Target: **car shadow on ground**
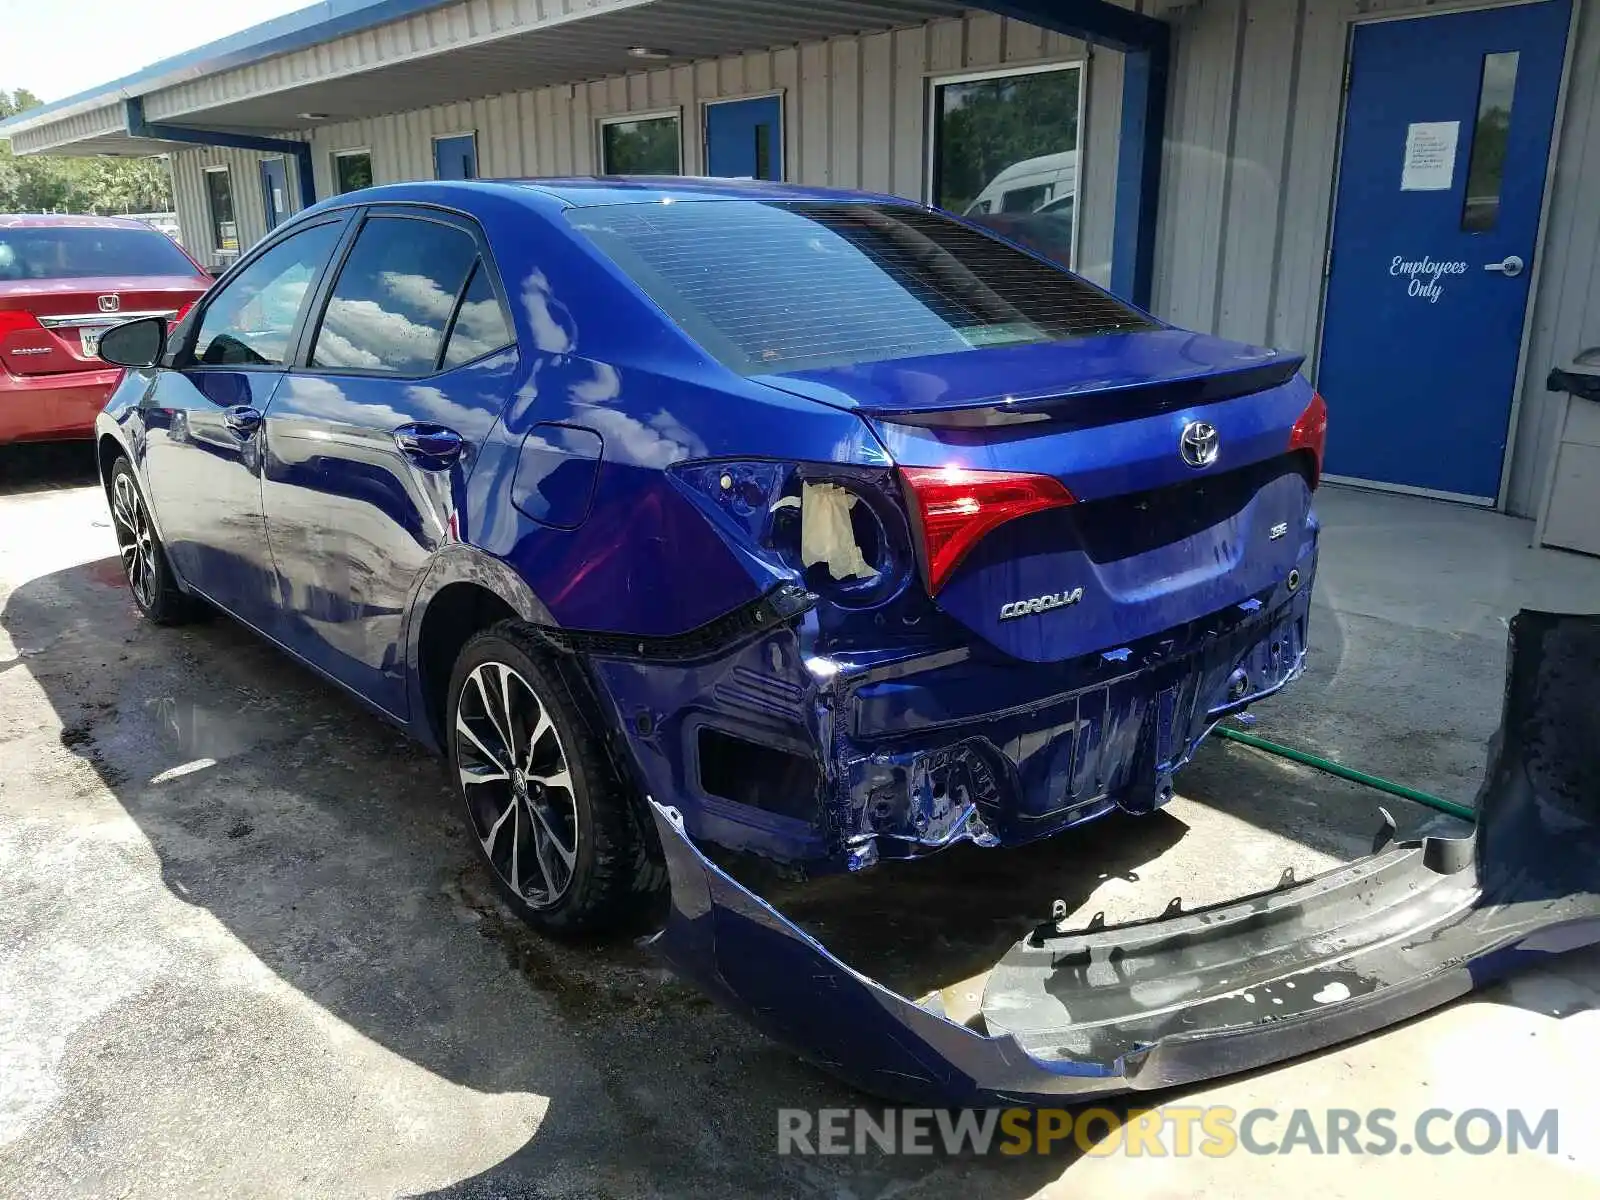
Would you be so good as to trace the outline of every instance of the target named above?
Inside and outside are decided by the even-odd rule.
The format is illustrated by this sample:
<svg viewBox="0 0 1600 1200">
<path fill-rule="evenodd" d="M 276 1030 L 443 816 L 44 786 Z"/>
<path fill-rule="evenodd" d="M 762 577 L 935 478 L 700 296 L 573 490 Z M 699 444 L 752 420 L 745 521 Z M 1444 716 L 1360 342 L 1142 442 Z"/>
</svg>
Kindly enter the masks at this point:
<svg viewBox="0 0 1600 1200">
<path fill-rule="evenodd" d="M 806 1065 L 671 976 L 647 951 L 627 942 L 577 947 L 541 938 L 505 910 L 472 852 L 438 765 L 396 731 L 238 625 L 222 617 L 176 630 L 144 624 L 127 598 L 115 557 L 28 581 L 9 596 L 0 623 L 61 722 L 60 745 L 90 764 L 158 856 L 163 884 L 179 900 L 207 911 L 276 976 L 362 1035 L 446 1080 L 484 1093 L 525 1092 L 550 1097 L 537 1134 L 519 1152 L 441 1195 L 537 1195 L 544 1181 L 584 1163 L 602 1194 L 771 1194 L 813 1189 L 808 1180 L 845 1175 L 862 1195 L 892 1189 L 949 1167 L 939 1158 L 836 1159 L 809 1165 L 776 1157 L 776 1110 L 877 1104 Z M 964 913 L 965 938 L 921 946 L 917 968 L 930 984 L 968 972 L 980 942 L 1001 951 L 1016 936 L 996 906 L 993 930 Z M 971 1163 L 985 1195 L 1029 1195 L 1060 1171 L 1060 1161 Z M 1103 843 L 1123 871 L 1159 850 L 1174 824 L 1161 818 Z M 963 865 L 957 884 L 1016 897 L 1030 889 Z M 938 900 L 924 863 L 915 908 Z M 903 925 L 905 939 L 925 939 L 928 924 L 924 914 Z M 1071 851 L 1060 861 L 1086 870 L 1087 855 Z M 900 918 L 880 910 L 877 918 L 888 936 Z M 1083 884 L 1031 889 L 1038 898 Z M 1035 850 L 1027 861 L 1041 871 L 1049 857 Z"/>
</svg>

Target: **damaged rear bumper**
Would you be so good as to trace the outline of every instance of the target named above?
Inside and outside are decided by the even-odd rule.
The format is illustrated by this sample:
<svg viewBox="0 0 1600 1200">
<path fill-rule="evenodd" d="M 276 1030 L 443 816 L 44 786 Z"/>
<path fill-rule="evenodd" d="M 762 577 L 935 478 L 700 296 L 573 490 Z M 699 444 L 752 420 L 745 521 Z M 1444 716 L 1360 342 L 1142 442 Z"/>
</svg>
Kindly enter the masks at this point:
<svg viewBox="0 0 1600 1200">
<path fill-rule="evenodd" d="M 652 806 L 671 877 L 673 911 L 653 944 L 674 968 L 779 1041 L 869 1093 L 909 1103 L 965 1106 L 1066 1103 L 1122 1091 L 1165 1088 L 1247 1070 L 1360 1036 L 1442 1004 L 1537 958 L 1600 941 L 1600 619 L 1524 612 L 1512 622 L 1509 673 L 1503 712 L 1472 836 L 1383 845 L 1372 856 L 1305 882 L 1286 880 L 1268 892 L 1189 913 L 1172 911 L 1150 922 L 1069 932 L 1047 922 L 1016 945 L 990 974 L 976 1029 L 914 1004 L 859 973 L 701 854 L 671 807 Z"/>
<path fill-rule="evenodd" d="M 978 652 L 963 638 L 912 647 L 837 649 L 824 656 L 815 611 L 775 612 L 763 631 L 713 655 L 689 659 L 591 654 L 589 664 L 647 793 L 672 799 L 692 839 L 781 861 L 859 870 L 883 859 L 916 857 L 968 839 L 981 845 L 1016 845 L 1050 836 L 1116 809 L 1148 813 L 1170 797 L 1172 778 L 1218 720 L 1288 686 L 1303 669 L 1315 565 L 1315 547 L 1308 547 L 1299 567 L 1274 587 L 1189 622 L 1108 650 L 1055 664 L 1024 663 Z"/>
</svg>

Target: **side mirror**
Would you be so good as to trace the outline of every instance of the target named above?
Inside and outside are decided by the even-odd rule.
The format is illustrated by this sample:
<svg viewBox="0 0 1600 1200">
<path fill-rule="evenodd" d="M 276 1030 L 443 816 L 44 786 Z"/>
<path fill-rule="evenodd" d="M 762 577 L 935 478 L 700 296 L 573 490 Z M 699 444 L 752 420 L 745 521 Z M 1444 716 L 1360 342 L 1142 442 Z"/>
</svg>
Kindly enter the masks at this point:
<svg viewBox="0 0 1600 1200">
<path fill-rule="evenodd" d="M 167 332 L 165 318 L 157 316 L 134 319 L 115 326 L 101 336 L 98 349 L 99 358 L 112 365 L 126 367 L 151 367 L 159 363 L 165 351 Z"/>
</svg>

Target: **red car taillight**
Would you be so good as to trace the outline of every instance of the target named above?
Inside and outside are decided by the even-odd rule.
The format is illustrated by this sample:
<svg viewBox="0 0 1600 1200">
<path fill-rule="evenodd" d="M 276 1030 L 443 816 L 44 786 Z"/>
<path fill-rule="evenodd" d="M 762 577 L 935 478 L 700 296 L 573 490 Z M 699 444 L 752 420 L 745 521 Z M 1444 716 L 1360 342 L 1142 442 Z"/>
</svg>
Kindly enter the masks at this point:
<svg viewBox="0 0 1600 1200">
<path fill-rule="evenodd" d="M 19 310 L 0 310 L 0 335 L 19 332 L 40 330 L 42 327 L 36 317 L 30 312 Z"/>
<path fill-rule="evenodd" d="M 175 327 L 182 322 L 194 306 L 195 302 L 192 300 L 183 304 L 176 312 L 168 328 Z"/>
<path fill-rule="evenodd" d="M 1314 392 L 1311 401 L 1292 427 L 1289 443 L 1289 451 L 1307 450 L 1311 452 L 1315 465 L 1312 482 L 1314 488 L 1320 480 L 1325 447 L 1328 418 L 1326 405 L 1320 394 Z"/>
<path fill-rule="evenodd" d="M 916 527 L 921 537 L 929 594 L 937 594 L 962 559 L 983 537 L 1002 524 L 1033 513 L 1074 504 L 1076 499 L 1064 485 L 1051 476 L 1012 472 L 967 470 L 959 468 L 899 468 Z"/>
</svg>

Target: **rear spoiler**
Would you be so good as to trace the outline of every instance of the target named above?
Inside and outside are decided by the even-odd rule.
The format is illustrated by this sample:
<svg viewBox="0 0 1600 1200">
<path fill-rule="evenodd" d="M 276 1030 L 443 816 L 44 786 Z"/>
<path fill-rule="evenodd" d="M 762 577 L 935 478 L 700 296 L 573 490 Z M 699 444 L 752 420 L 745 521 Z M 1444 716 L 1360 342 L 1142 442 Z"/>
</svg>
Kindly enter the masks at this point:
<svg viewBox="0 0 1600 1200">
<path fill-rule="evenodd" d="M 1129 383 L 1098 385 L 1088 382 L 1072 388 L 1025 396 L 993 396 L 970 402 L 935 408 L 864 404 L 855 409 L 866 418 L 898 424 L 937 428 L 966 428 L 1028 423 L 1049 419 L 1084 426 L 1104 424 L 1214 403 L 1260 392 L 1290 382 L 1304 362 L 1302 356 L 1285 354 L 1244 368 Z"/>
<path fill-rule="evenodd" d="M 1489 770 L 1477 802 L 1478 824 L 1470 836 L 1388 843 L 1389 825 L 1371 856 L 1300 883 L 1287 874 L 1279 887 L 1241 900 L 1137 923 L 1069 931 L 1047 920 L 1010 950 L 990 975 L 976 1029 L 914 1003 L 843 964 L 816 940 L 705 857 L 688 838 L 676 809 L 651 802 L 671 881 L 673 911 L 652 944 L 676 970 L 780 1042 L 863 1090 L 895 1101 L 938 1106 L 1046 1105 L 1183 1084 L 1248 1070 L 1355 1038 L 1426 1011 L 1549 955 L 1600 942 L 1600 617 L 1523 612 L 1511 622 L 1509 664 L 1500 730 L 1491 743 Z"/>
</svg>

